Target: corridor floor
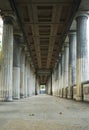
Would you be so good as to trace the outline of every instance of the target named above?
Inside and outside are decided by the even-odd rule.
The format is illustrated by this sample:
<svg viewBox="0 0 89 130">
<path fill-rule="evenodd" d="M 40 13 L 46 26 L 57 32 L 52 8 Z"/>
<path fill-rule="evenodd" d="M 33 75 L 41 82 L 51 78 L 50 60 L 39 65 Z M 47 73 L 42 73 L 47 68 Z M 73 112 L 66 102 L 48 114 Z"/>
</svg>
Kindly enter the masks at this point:
<svg viewBox="0 0 89 130">
<path fill-rule="evenodd" d="M 77 102 L 70 100 L 63 99 L 56 97 L 45 95 L 38 95 L 40 96 L 36 96 L 30 97 L 26 99 L 17 100 L 13 102 L 0 102 L 0 130 L 89 130 L 89 104 L 87 103 L 83 103 Z"/>
</svg>

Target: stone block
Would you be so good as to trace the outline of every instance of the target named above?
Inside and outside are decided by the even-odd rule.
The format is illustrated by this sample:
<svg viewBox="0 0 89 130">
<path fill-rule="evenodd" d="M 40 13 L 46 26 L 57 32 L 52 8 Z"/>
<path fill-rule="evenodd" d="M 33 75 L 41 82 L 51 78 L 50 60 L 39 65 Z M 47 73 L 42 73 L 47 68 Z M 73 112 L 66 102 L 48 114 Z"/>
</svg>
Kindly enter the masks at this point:
<svg viewBox="0 0 89 130">
<path fill-rule="evenodd" d="M 66 98 L 67 96 L 67 88 L 63 88 L 63 97 Z"/>
<path fill-rule="evenodd" d="M 74 86 L 73 89 L 73 98 L 75 101 L 76 97 L 76 86 Z"/>
<path fill-rule="evenodd" d="M 89 84 L 83 84 L 83 100 L 85 101 L 89 101 Z"/>
</svg>

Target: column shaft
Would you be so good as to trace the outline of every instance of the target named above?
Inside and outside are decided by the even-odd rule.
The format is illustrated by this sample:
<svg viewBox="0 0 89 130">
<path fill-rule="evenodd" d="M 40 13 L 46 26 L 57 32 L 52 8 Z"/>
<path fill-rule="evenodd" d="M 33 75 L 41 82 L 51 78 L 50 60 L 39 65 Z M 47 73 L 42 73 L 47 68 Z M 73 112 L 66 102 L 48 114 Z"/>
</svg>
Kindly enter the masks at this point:
<svg viewBox="0 0 89 130">
<path fill-rule="evenodd" d="M 64 83 L 64 50 L 62 53 L 62 64 L 61 68 L 62 66 L 61 75 L 61 97 L 63 97 L 63 93 Z"/>
<path fill-rule="evenodd" d="M 59 71 L 58 82 L 59 94 L 60 97 L 61 95 L 61 58 L 60 56 L 59 63 Z"/>
<path fill-rule="evenodd" d="M 30 96 L 30 79 L 31 81 L 30 76 L 30 63 L 28 61 L 27 70 L 27 96 Z"/>
<path fill-rule="evenodd" d="M 89 58 L 88 54 L 89 52 L 87 38 L 87 21 L 88 17 L 84 14 L 82 14 L 76 18 L 77 24 L 77 79 L 76 77 L 77 85 L 77 95 L 76 100 L 82 100 L 82 93 L 83 95 L 82 91 L 82 87 L 81 83 L 85 81 L 89 80 L 89 67 L 88 69 L 89 65 Z"/>
<path fill-rule="evenodd" d="M 25 70 L 24 75 L 25 73 L 24 82 L 24 96 L 26 99 L 27 95 L 27 56 L 25 59 L 25 63 L 24 70 Z"/>
<path fill-rule="evenodd" d="M 25 68 L 24 70 L 25 66 L 25 54 L 23 49 L 22 48 L 21 55 L 21 64 L 20 77 L 20 97 L 23 98 L 24 98 L 24 89 L 25 85 L 24 82 L 25 72 Z"/>
<path fill-rule="evenodd" d="M 20 41 L 20 36 L 19 35 L 15 35 L 14 38 L 14 45 L 13 58 L 13 98 L 15 99 L 19 99 L 20 97 L 20 61 L 21 57 L 20 59 L 21 54 Z"/>
<path fill-rule="evenodd" d="M 67 97 L 67 90 L 66 92 L 68 85 L 68 72 L 69 58 L 69 44 L 67 43 L 65 43 L 64 50 L 64 93 L 63 97 Z"/>
<path fill-rule="evenodd" d="M 2 47 L 2 68 L 1 66 L 2 72 L 2 83 L 1 88 L 2 86 L 1 91 L 1 100 L 10 101 L 12 101 L 12 74 L 13 70 L 12 72 L 13 68 L 13 20 L 12 16 L 7 16 L 3 17 L 3 35 L 2 44 L 3 42 Z"/>
<path fill-rule="evenodd" d="M 68 82 L 69 86 L 68 93 L 68 98 L 72 98 L 73 94 L 73 87 L 76 83 L 76 32 L 74 31 L 70 31 L 69 36 L 69 77 L 68 75 L 69 79 L 69 84 Z"/>
</svg>

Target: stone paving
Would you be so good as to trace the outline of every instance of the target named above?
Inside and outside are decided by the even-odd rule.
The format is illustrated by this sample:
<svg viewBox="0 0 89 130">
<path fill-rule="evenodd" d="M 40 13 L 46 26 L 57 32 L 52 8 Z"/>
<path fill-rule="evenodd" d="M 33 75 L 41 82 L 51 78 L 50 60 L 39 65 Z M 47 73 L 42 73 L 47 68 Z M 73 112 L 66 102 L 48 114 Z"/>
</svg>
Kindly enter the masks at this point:
<svg viewBox="0 0 89 130">
<path fill-rule="evenodd" d="M 35 96 L 24 99 L 18 100 L 11 102 L 0 102 L 0 130 L 89 130 L 89 104 L 87 103 L 75 102 L 77 101 L 63 99 L 56 97 L 45 95 L 38 95 L 40 96 Z"/>
</svg>

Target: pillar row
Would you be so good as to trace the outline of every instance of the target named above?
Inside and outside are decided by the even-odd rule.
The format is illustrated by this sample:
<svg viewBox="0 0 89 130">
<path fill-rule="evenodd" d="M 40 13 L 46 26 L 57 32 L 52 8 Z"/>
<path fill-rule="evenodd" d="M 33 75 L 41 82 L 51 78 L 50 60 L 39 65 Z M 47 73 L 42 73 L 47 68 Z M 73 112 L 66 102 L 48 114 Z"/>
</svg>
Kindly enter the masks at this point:
<svg viewBox="0 0 89 130">
<path fill-rule="evenodd" d="M 82 93 L 83 95 L 82 91 L 82 87 L 81 83 L 85 82 L 85 81 L 89 80 L 89 55 L 88 57 L 89 51 L 88 46 L 87 31 L 87 24 L 88 16 L 85 14 L 80 14 L 79 17 L 78 15 L 76 19 L 77 23 L 77 73 L 76 77 L 77 85 L 77 95 L 76 100 L 81 101 L 82 99 Z"/>
</svg>

